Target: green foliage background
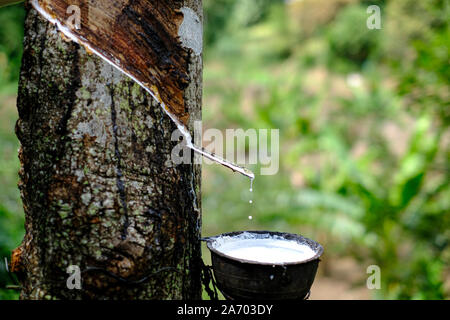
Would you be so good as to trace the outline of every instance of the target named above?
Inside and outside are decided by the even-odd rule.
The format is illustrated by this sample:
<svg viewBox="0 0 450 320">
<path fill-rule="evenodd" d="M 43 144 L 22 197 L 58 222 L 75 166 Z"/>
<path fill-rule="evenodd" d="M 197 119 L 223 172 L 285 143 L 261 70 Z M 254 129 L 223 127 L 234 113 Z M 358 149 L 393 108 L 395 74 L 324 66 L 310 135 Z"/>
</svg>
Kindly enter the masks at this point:
<svg viewBox="0 0 450 320">
<path fill-rule="evenodd" d="M 449 1 L 386 0 L 382 1 L 331 0 L 276 1 L 272 0 L 204 0 L 205 11 L 204 128 L 241 128 L 280 129 L 280 172 L 273 176 L 256 176 L 253 195 L 248 194 L 248 180 L 215 165 L 205 165 L 203 181 L 203 227 L 205 236 L 236 230 L 261 229 L 300 233 L 320 241 L 326 248 L 325 262 L 334 263 L 343 257 L 352 257 L 361 267 L 363 277 L 355 282 L 365 285 L 365 269 L 373 263 L 381 267 L 382 290 L 374 290 L 373 298 L 406 299 L 441 299 L 449 297 L 450 182 L 449 79 Z M 23 238 L 23 213 L 17 188 L 17 139 L 14 134 L 16 114 L 14 100 L 17 88 L 23 33 L 23 5 L 0 8 L 0 206 L 0 257 L 7 257 Z M 374 4 L 381 6 L 382 30 L 370 30 L 366 27 L 367 7 Z M 0 287 L 10 283 L 5 272 L 2 258 L 0 265 Z M 17 298 L 14 292 L 0 289 L 0 299 Z M 251 195 L 254 205 L 247 203 Z"/>
</svg>

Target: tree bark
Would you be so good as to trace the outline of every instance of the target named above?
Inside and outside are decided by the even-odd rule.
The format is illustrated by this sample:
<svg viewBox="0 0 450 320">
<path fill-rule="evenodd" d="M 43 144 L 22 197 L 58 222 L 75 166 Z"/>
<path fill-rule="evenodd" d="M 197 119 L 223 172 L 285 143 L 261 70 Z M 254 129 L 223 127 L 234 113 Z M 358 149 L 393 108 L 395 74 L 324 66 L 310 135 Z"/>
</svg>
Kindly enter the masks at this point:
<svg viewBox="0 0 450 320">
<path fill-rule="evenodd" d="M 21 246 L 13 252 L 12 269 L 19 275 L 22 286 L 21 299 L 201 299 L 200 264 L 201 255 L 200 244 L 201 215 L 200 190 L 201 168 L 194 164 L 171 165 L 171 151 L 178 141 L 171 141 L 171 136 L 176 127 L 154 99 L 138 85 L 110 65 L 74 43 L 65 41 L 51 24 L 46 21 L 27 5 L 23 62 L 20 79 L 18 103 L 19 118 L 15 130 L 22 145 L 19 154 L 21 165 L 19 186 L 26 216 L 26 234 Z M 201 83 L 202 57 L 190 53 L 189 67 L 190 82 L 184 93 L 190 117 L 189 126 L 192 134 L 194 120 L 199 120 L 201 115 Z M 71 265 L 79 266 L 82 273 L 82 288 L 69 290 L 66 283 L 69 276 L 66 269 Z M 188 0 L 181 3 L 197 12 L 201 18 L 201 1 Z"/>
</svg>

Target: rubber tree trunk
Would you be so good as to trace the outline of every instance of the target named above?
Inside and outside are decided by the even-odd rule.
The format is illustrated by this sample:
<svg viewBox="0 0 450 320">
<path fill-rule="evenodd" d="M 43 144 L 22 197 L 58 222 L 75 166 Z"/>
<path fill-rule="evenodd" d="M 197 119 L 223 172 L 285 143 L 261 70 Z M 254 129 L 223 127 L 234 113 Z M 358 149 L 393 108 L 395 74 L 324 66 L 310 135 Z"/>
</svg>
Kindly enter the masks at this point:
<svg viewBox="0 0 450 320">
<path fill-rule="evenodd" d="M 201 253 L 199 240 L 201 224 L 200 181 L 201 172 L 199 165 L 185 164 L 176 166 L 171 163 L 171 151 L 178 142 L 170 139 L 175 126 L 158 105 L 142 88 L 110 65 L 74 43 L 64 41 L 53 25 L 48 23 L 31 7 L 27 5 L 23 61 L 20 79 L 18 103 L 19 119 L 15 128 L 21 144 L 19 156 L 21 165 L 19 186 L 26 215 L 26 234 L 20 247 L 13 252 L 12 269 L 19 275 L 22 287 L 21 299 L 201 299 L 200 261 Z M 194 121 L 201 117 L 201 57 L 191 55 L 189 70 L 191 81 L 185 92 L 192 130 Z M 79 266 L 83 282 L 81 290 L 67 288 L 67 268 L 72 265 Z M 183 3 L 201 15 L 201 1 L 190 0 Z"/>
</svg>

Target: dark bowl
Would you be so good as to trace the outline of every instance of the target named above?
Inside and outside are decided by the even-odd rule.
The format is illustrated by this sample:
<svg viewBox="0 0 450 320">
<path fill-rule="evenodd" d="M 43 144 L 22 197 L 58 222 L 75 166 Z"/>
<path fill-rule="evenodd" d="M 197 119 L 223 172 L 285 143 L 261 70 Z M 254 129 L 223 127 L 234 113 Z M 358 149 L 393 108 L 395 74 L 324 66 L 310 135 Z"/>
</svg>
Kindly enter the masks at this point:
<svg viewBox="0 0 450 320">
<path fill-rule="evenodd" d="M 296 234 L 264 231 L 242 231 L 222 234 L 214 237 L 206 238 L 208 248 L 211 252 L 212 266 L 217 285 L 220 290 L 227 299 L 239 300 L 244 299 L 280 300 L 303 299 L 308 297 L 310 289 L 314 281 L 320 259 L 319 259 L 323 252 L 323 247 L 318 243 L 312 240 Z M 213 247 L 213 243 L 219 238 L 223 236 L 233 237 L 245 232 L 264 235 L 281 237 L 287 240 L 291 240 L 296 241 L 301 244 L 307 245 L 316 253 L 312 258 L 299 262 L 292 262 L 280 264 L 264 263 L 235 258 L 227 255 L 217 250 Z"/>
</svg>

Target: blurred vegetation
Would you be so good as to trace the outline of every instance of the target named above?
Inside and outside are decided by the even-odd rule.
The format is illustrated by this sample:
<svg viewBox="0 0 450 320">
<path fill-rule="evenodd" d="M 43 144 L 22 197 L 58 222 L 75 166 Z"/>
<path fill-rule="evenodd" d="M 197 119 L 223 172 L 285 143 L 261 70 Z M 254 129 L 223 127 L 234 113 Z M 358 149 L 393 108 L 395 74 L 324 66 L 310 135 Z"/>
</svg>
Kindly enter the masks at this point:
<svg viewBox="0 0 450 320">
<path fill-rule="evenodd" d="M 7 275 L 4 262 L 6 257 L 10 260 L 11 251 L 19 245 L 24 235 L 24 223 L 23 210 L 17 185 L 19 165 L 18 156 L 19 143 L 14 129 L 17 118 L 16 98 L 22 52 L 23 24 L 25 13 L 22 4 L 0 8 L 0 20 L 2 24 L 0 31 L 0 299 L 18 299 L 18 291 L 4 290 L 5 286 L 14 284 Z"/>
<path fill-rule="evenodd" d="M 248 193 L 248 181 L 214 166 L 204 166 L 203 192 L 204 230 L 207 235 L 235 230 L 264 229 L 296 232 L 317 239 L 325 245 L 326 259 L 333 263 L 343 256 L 352 256 L 361 266 L 360 286 L 365 284 L 367 266 L 374 264 L 381 266 L 382 290 L 374 290 L 374 298 L 407 299 L 441 299 L 450 295 L 443 284 L 449 275 L 450 250 L 448 246 L 450 237 L 449 132 L 449 7 L 446 1 L 417 2 L 412 0 L 390 1 L 303 0 L 286 3 L 257 2 L 264 7 L 256 14 L 249 10 L 241 12 L 238 7 L 258 1 L 225 1 L 227 17 L 215 24 L 214 19 L 207 20 L 212 35 L 206 48 L 204 117 L 206 128 L 280 128 L 280 172 L 274 176 L 256 176 L 253 196 Z M 367 5 L 378 4 L 381 9 L 381 30 L 370 30 L 366 27 Z M 216 1 L 206 1 L 206 17 L 215 17 L 225 7 L 215 7 Z M 253 205 L 248 204 L 249 197 L 253 197 Z"/>
<path fill-rule="evenodd" d="M 256 176 L 253 194 L 248 193 L 249 181 L 216 165 L 205 165 L 203 181 L 203 227 L 205 236 L 236 230 L 262 229 L 300 233 L 323 243 L 326 252 L 322 269 L 343 257 L 353 257 L 361 267 L 361 274 L 355 285 L 365 285 L 367 267 L 373 263 L 381 267 L 382 290 L 373 290 L 374 298 L 405 299 L 436 299 L 449 298 L 448 286 L 450 254 L 450 202 L 449 57 L 450 39 L 448 21 L 450 15 L 448 1 L 386 0 L 382 1 L 332 0 L 277 1 L 273 0 L 204 0 L 205 13 L 204 128 L 241 128 L 280 129 L 280 172 L 273 176 Z M 17 118 L 14 101 L 17 88 L 23 32 L 23 6 L 18 5 L 0 9 L 0 94 L 0 257 L 6 257 L 21 241 L 23 234 L 23 213 L 16 184 L 18 167 L 17 153 L 18 143 L 14 133 L 14 123 Z M 367 6 L 375 4 L 381 7 L 381 30 L 367 30 Z M 0 288 L 8 282 L 1 259 L 0 266 Z M 10 291 L 0 290 L 0 299 L 18 297 Z M 258 175 L 259 167 L 254 165 L 253 169 Z"/>
</svg>

